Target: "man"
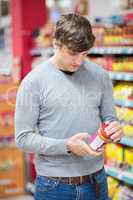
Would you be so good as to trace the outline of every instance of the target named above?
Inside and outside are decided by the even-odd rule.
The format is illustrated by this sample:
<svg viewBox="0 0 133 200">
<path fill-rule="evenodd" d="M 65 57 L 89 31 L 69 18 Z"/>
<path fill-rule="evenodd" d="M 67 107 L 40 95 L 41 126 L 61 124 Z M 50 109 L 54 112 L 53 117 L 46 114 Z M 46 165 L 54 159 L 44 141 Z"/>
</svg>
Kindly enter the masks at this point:
<svg viewBox="0 0 133 200">
<path fill-rule="evenodd" d="M 103 156 L 103 149 L 99 152 L 93 151 L 88 144 L 88 137 L 98 130 L 101 123 L 108 121 L 109 125 L 106 131 L 110 135 L 113 142 L 119 141 L 122 136 L 122 130 L 120 125 L 116 118 L 112 94 L 112 85 L 107 73 L 102 68 L 91 62 L 84 59 L 89 49 L 93 46 L 95 38 L 92 33 L 91 26 L 88 20 L 81 16 L 74 14 L 61 15 L 61 19 L 57 22 L 54 37 L 54 45 L 56 50 L 54 56 L 38 66 L 28 74 L 22 82 L 19 88 L 17 97 L 15 114 L 16 142 L 23 151 L 35 153 L 35 165 L 37 173 L 35 199 L 38 200 L 75 200 L 79 199 L 88 200 L 108 200 L 107 184 L 105 172 L 103 167 L 104 163 Z"/>
</svg>

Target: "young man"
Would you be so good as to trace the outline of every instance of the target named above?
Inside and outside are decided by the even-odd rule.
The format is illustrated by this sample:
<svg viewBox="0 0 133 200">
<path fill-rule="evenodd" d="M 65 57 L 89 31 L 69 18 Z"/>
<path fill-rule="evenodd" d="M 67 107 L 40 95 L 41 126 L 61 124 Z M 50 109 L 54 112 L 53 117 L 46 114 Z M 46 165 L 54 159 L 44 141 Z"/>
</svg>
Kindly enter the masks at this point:
<svg viewBox="0 0 133 200">
<path fill-rule="evenodd" d="M 28 74 L 22 82 L 19 88 L 17 98 L 15 115 L 16 143 L 23 151 L 35 153 L 35 165 L 37 174 L 35 200 L 94 200 L 107 200 L 108 198 L 106 177 L 104 169 L 103 150 L 96 152 L 91 149 L 88 143 L 88 136 L 97 131 L 101 122 L 110 121 L 107 131 L 113 142 L 119 141 L 122 136 L 122 130 L 120 125 L 116 118 L 112 94 L 112 85 L 107 73 L 103 69 L 92 62 L 85 60 L 85 57 L 89 49 L 93 46 L 95 38 L 92 33 L 91 26 L 88 20 L 81 16 L 74 14 L 62 15 L 56 26 L 54 40 L 54 45 L 56 49 L 54 56 L 49 59 L 37 67 Z"/>
</svg>

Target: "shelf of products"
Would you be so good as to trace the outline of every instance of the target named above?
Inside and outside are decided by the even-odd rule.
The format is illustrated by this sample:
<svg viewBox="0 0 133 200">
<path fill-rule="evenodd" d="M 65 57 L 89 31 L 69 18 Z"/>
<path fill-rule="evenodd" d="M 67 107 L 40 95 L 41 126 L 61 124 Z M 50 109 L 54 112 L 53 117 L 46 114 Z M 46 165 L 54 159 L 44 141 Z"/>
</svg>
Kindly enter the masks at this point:
<svg viewBox="0 0 133 200">
<path fill-rule="evenodd" d="M 127 107 L 133 108 L 133 100 L 115 100 L 116 105 Z"/>
<path fill-rule="evenodd" d="M 123 12 L 128 10 L 128 11 L 132 10 L 133 6 L 133 1 L 131 0 L 125 0 L 120 2 L 120 6 Z"/>
<path fill-rule="evenodd" d="M 123 185 L 120 180 L 119 182 L 118 179 L 114 178 L 110 176 L 108 176 L 107 179 L 108 182 L 109 196 L 110 197 L 109 200 L 132 200 L 133 198 L 133 191 L 131 186 L 130 185 L 126 186 L 128 185 Z"/>
<path fill-rule="evenodd" d="M 118 106 L 116 105 L 115 107 L 117 114 L 118 117 L 120 122 L 125 126 L 129 125 L 130 126 L 132 127 L 133 123 L 133 109 L 131 108 Z M 129 136 L 133 136 L 133 134 L 129 135 L 131 134 L 126 133 L 126 136 L 131 137 Z M 127 132 L 126 129 L 125 131 Z"/>
<path fill-rule="evenodd" d="M 123 72 L 112 72 L 114 71 L 111 72 L 110 70 L 109 75 L 112 80 L 120 80 L 129 81 L 133 81 L 133 73 Z"/>
<path fill-rule="evenodd" d="M 118 179 L 119 180 L 124 181 L 126 183 L 133 185 L 133 174 L 128 172 L 123 171 L 119 169 L 117 169 L 113 167 L 105 165 L 106 173 L 111 176 Z"/>
<path fill-rule="evenodd" d="M 132 55 L 133 53 L 133 47 L 116 47 L 118 46 L 114 47 L 103 47 L 105 46 L 102 47 L 98 46 L 100 47 L 95 47 L 90 50 L 89 53 L 90 54 L 102 54 L 100 55 L 107 54 L 107 55 L 112 54 L 110 55 L 115 54 L 116 55 L 117 53 L 117 55 L 121 54 L 128 55 Z"/>
<path fill-rule="evenodd" d="M 124 15 L 128 14 L 132 14 L 133 12 L 133 8 L 129 8 L 131 9 L 125 9 L 118 12 L 117 14 L 121 15 L 124 14 Z M 133 7 L 133 6 L 132 5 L 132 7 Z"/>
<path fill-rule="evenodd" d="M 123 137 L 120 142 L 120 144 L 126 145 L 130 147 L 133 147 L 133 138 L 125 137 Z"/>
<path fill-rule="evenodd" d="M 110 54 L 108 55 L 112 54 L 110 55 L 114 54 L 117 55 L 115 54 L 120 55 L 118 54 L 128 55 L 132 55 L 133 53 L 133 47 L 116 47 L 118 46 L 114 47 L 104 47 L 98 46 L 100 47 L 93 47 L 88 53 L 88 55 L 93 54 L 102 54 L 100 55 L 107 54 L 107 55 Z M 47 48 L 41 47 L 37 47 L 39 48 L 33 48 L 30 53 L 31 53 L 32 56 L 36 56 L 39 55 L 37 56 L 41 55 L 42 56 L 48 53 L 53 53 L 54 51 L 55 50 L 51 47 L 45 47 Z"/>
<path fill-rule="evenodd" d="M 125 82 L 121 81 L 117 83 L 114 87 L 114 95 L 115 103 L 120 106 L 123 106 L 133 108 L 133 86 L 132 82 Z"/>
<path fill-rule="evenodd" d="M 54 52 L 54 48 L 52 47 L 45 48 L 41 47 L 43 48 L 35 48 L 30 51 L 31 56 L 48 56 L 53 54 Z"/>
<path fill-rule="evenodd" d="M 5 75 L 0 75 L 0 198 L 3 197 L 11 196 L 20 194 L 24 193 L 24 167 L 23 152 L 19 151 L 15 144 L 14 139 L 14 115 L 15 101 L 18 84 L 13 81 L 12 75 L 8 75 L 8 76 L 4 74 Z"/>
<path fill-rule="evenodd" d="M 116 144 L 110 143 L 105 146 L 105 163 L 107 174 L 116 178 L 117 179 L 121 180 L 126 183 L 133 185 L 133 173 L 132 175 L 133 169 L 133 159 L 132 154 L 133 150 L 132 149 L 132 145 L 131 147 L 122 145 L 123 144 Z"/>
<path fill-rule="evenodd" d="M 124 136 L 121 140 L 119 144 L 115 144 L 111 143 L 105 146 L 105 166 L 108 177 L 109 192 L 109 196 L 111 200 L 121 199 L 126 200 L 133 199 L 133 194 L 132 190 L 133 184 L 133 155 L 132 157 L 133 149 L 133 55 L 133 37 L 132 33 L 133 29 L 131 18 L 131 16 L 120 16 L 115 18 L 110 19 L 110 21 L 116 19 L 117 22 L 107 27 L 98 25 L 94 27 L 94 32 L 96 36 L 96 47 L 92 48 L 87 56 L 94 62 L 95 62 L 104 68 L 109 72 L 109 75 L 113 82 L 114 88 L 114 98 L 116 106 L 116 112 L 119 119 L 123 127 Z M 128 24 L 128 17 L 130 18 Z M 122 25 L 122 21 L 124 22 Z M 120 22 L 120 24 L 117 23 Z"/>
<path fill-rule="evenodd" d="M 24 170 L 23 155 L 15 146 L 15 148 L 11 148 L 7 147 L 9 148 L 4 148 L 0 149 L 0 192 L 0 198 L 9 196 L 16 195 L 24 193 L 24 178 L 23 174 Z"/>
</svg>

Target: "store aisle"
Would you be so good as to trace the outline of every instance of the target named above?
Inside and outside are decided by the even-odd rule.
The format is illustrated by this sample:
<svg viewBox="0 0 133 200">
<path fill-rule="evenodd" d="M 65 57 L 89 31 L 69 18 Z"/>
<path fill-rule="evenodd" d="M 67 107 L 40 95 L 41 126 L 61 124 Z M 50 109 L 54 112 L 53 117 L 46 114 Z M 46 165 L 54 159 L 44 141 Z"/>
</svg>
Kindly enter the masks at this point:
<svg viewBox="0 0 133 200">
<path fill-rule="evenodd" d="M 34 200 L 34 197 L 30 195 L 22 195 L 24 196 L 20 196 L 8 198 L 3 198 L 0 200 Z"/>
</svg>

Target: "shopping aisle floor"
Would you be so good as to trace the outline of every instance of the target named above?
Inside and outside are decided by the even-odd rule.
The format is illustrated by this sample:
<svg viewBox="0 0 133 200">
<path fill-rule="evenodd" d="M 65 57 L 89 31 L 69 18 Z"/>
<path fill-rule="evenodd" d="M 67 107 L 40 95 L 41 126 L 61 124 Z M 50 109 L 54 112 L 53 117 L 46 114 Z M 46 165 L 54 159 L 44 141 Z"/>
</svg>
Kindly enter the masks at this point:
<svg viewBox="0 0 133 200">
<path fill-rule="evenodd" d="M 34 200 L 34 197 L 30 195 L 22 195 L 24 196 L 20 196 L 8 198 L 3 198 L 1 199 L 0 197 L 0 200 Z"/>
</svg>

